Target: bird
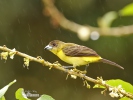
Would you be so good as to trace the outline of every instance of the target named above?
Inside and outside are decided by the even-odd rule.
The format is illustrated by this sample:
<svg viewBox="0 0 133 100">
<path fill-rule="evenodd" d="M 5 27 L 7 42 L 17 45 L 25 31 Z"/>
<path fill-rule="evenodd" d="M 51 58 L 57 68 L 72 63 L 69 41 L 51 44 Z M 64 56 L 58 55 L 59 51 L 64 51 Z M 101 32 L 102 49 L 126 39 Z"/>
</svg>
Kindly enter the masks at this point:
<svg viewBox="0 0 133 100">
<path fill-rule="evenodd" d="M 43 49 L 48 50 L 57 56 L 63 61 L 67 63 L 72 65 L 73 66 L 64 67 L 67 68 L 71 67 L 75 68 L 79 66 L 87 65 L 91 63 L 100 62 L 101 62 L 115 66 L 121 69 L 125 69 L 123 67 L 114 62 L 103 58 L 96 53 L 97 52 L 92 49 L 86 46 L 80 45 L 73 43 L 66 43 L 62 41 L 58 40 L 54 40 L 52 41 L 46 46 L 45 47 L 45 48 Z"/>
</svg>

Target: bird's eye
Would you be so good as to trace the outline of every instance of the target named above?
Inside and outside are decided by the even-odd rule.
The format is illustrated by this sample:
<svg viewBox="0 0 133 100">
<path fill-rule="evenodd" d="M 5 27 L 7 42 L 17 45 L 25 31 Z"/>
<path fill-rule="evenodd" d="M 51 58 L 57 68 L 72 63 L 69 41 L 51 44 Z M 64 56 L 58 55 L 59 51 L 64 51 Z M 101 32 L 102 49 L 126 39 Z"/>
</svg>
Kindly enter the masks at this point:
<svg viewBox="0 0 133 100">
<path fill-rule="evenodd" d="M 51 45 L 56 46 L 56 44 L 54 43 Z"/>
</svg>

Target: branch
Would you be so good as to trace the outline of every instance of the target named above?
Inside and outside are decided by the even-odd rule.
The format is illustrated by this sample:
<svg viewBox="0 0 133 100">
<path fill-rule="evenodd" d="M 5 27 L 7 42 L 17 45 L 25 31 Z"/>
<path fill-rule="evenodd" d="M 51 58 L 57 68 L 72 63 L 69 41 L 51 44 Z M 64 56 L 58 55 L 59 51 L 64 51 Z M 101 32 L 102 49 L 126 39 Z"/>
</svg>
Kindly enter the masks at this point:
<svg viewBox="0 0 133 100">
<path fill-rule="evenodd" d="M 88 40 L 89 37 L 94 36 L 94 37 L 97 36 L 101 35 L 106 36 L 119 36 L 128 35 L 133 33 L 133 25 L 126 26 L 116 27 L 111 28 L 109 27 L 95 27 L 87 25 L 88 26 L 81 25 L 69 20 L 65 18 L 61 12 L 56 8 L 53 2 L 53 0 L 42 0 L 42 1 L 44 5 L 44 15 L 50 16 L 50 17 L 52 21 L 53 25 L 57 26 L 59 25 L 63 28 L 71 31 L 76 33 L 78 35 L 80 39 L 84 40 Z"/>
<path fill-rule="evenodd" d="M 46 66 L 50 68 L 48 69 L 54 68 L 58 70 L 62 71 L 66 73 L 72 77 L 72 75 L 78 77 L 79 77 L 85 80 L 85 81 L 89 81 L 94 83 L 97 84 L 98 84 L 105 87 L 107 90 L 110 90 L 110 88 L 116 88 L 114 87 L 113 87 L 105 83 L 106 82 L 101 79 L 102 78 L 94 79 L 83 74 L 73 70 L 64 69 L 62 65 L 57 62 L 53 63 L 51 63 L 47 61 L 46 61 L 40 57 L 35 58 L 35 57 L 30 56 L 24 53 L 22 53 L 18 51 L 17 51 L 14 49 L 12 50 L 8 48 L 5 46 L 0 46 L 0 50 L 4 51 L 0 54 L 1 58 L 2 59 L 3 59 L 7 60 L 8 54 L 13 60 L 14 56 L 14 55 L 18 55 L 19 56 L 24 57 L 24 62 L 25 66 L 29 67 L 27 66 L 29 66 L 29 62 L 32 61 L 37 62 L 43 65 L 44 66 Z M 118 90 L 119 95 L 121 93 L 122 95 L 130 98 L 133 99 L 133 94 L 123 91 L 120 90 L 122 89 Z"/>
</svg>

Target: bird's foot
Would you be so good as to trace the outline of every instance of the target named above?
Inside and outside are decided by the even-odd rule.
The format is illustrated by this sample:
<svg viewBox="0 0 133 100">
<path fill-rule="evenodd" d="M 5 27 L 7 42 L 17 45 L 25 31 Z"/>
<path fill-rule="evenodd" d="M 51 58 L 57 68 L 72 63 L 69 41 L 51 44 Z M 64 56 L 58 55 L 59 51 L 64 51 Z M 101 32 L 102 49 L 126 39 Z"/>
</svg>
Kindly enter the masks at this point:
<svg viewBox="0 0 133 100">
<path fill-rule="evenodd" d="M 87 71 L 85 70 L 80 72 L 85 75 L 87 74 Z"/>
<path fill-rule="evenodd" d="M 75 68 L 77 67 L 71 66 L 64 66 L 62 67 L 66 69 L 73 68 L 72 70 L 75 72 L 79 73 L 84 74 L 86 75 L 87 71 L 86 70 L 82 71 Z"/>
<path fill-rule="evenodd" d="M 86 70 L 82 71 L 75 68 L 74 67 L 73 71 L 78 73 L 85 74 L 88 72 Z"/>
</svg>

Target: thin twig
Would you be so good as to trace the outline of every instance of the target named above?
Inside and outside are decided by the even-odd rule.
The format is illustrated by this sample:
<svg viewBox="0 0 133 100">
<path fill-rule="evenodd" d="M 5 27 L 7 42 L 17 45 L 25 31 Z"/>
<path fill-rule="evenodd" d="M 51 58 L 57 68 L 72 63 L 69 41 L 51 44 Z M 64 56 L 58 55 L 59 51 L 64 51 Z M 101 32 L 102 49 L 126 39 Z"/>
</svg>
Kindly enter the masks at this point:
<svg viewBox="0 0 133 100">
<path fill-rule="evenodd" d="M 59 62 L 53 63 L 49 63 L 51 62 L 46 61 L 40 57 L 35 58 L 35 57 L 30 56 L 24 53 L 22 53 L 18 51 L 14 51 L 10 49 L 5 46 L 0 46 L 0 50 L 4 51 L 2 52 L 6 52 L 10 53 L 11 52 L 15 52 L 15 55 L 22 56 L 20 57 L 28 58 L 30 62 L 31 61 L 34 61 L 40 63 L 44 66 L 46 66 L 50 68 L 48 69 L 54 68 L 64 72 L 70 75 L 74 75 L 83 79 L 87 81 L 94 82 L 92 83 L 98 84 L 105 87 L 105 88 L 109 90 L 109 88 L 113 88 L 113 87 L 107 84 L 103 81 L 98 79 L 94 79 L 83 74 L 78 72 L 76 72 L 72 70 L 64 69 L 61 64 L 57 63 Z M 130 98 L 133 99 L 133 94 L 126 92 L 119 91 L 122 95 Z"/>
<path fill-rule="evenodd" d="M 90 37 L 91 33 L 95 31 L 99 33 L 99 35 L 108 36 L 121 36 L 126 35 L 133 34 L 133 25 L 126 26 L 116 27 L 111 27 L 113 28 L 109 27 L 105 28 L 99 27 L 95 27 L 88 25 L 84 26 L 86 25 L 81 25 L 69 20 L 65 18 L 63 14 L 58 10 L 54 4 L 53 0 L 42 0 L 42 1 L 44 5 L 44 15 L 46 15 L 50 16 L 51 20 L 57 25 L 60 25 L 62 28 L 67 29 L 77 34 L 81 33 L 79 32 L 85 33 L 83 32 L 87 32 L 90 34 L 86 36 Z"/>
</svg>

